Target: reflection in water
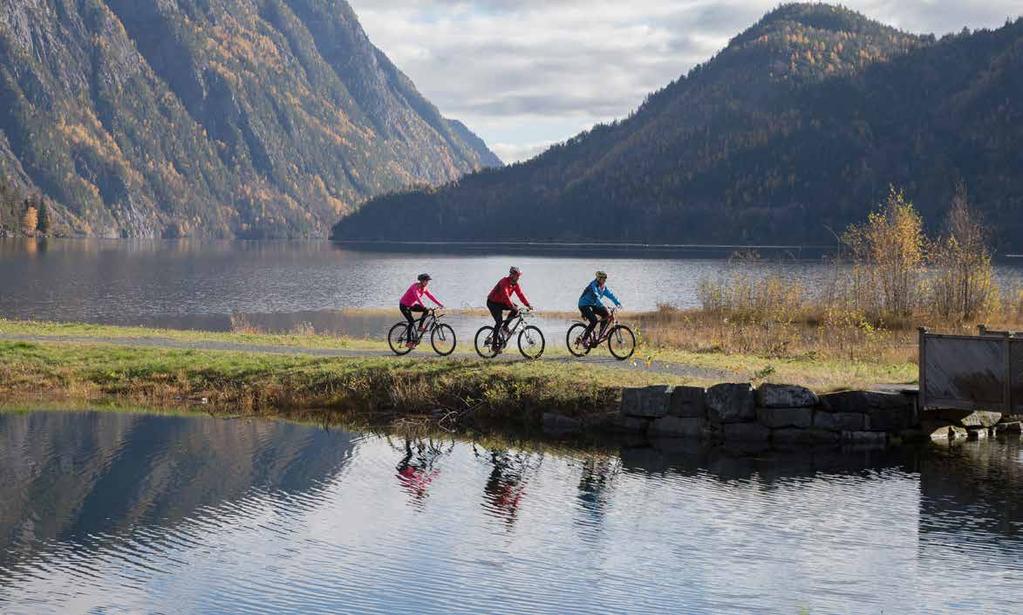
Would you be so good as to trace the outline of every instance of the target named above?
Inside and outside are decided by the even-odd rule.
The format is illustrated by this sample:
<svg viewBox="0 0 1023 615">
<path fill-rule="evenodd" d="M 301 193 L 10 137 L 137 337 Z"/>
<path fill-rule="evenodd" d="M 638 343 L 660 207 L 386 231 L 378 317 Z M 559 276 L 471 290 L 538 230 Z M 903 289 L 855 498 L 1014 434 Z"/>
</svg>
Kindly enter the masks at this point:
<svg viewBox="0 0 1023 615">
<path fill-rule="evenodd" d="M 446 444 L 435 443 L 432 438 L 427 440 L 417 440 L 414 445 L 412 440 L 406 437 L 404 441 L 404 455 L 396 468 L 396 475 L 403 488 L 411 497 L 411 501 L 421 507 L 428 496 L 430 484 L 435 480 L 440 473 L 440 469 L 436 467 L 437 462 L 444 456 L 450 454 L 453 450 L 455 445 L 453 441 Z"/>
<path fill-rule="evenodd" d="M 615 478 L 620 470 L 620 462 L 617 458 L 609 457 L 590 458 L 583 461 L 581 476 L 578 489 L 578 499 L 581 509 L 587 514 L 584 524 L 599 529 L 605 518 Z"/>
<path fill-rule="evenodd" d="M 770 613 L 823 612 L 1023 612 L 1023 490 L 1023 454 L 1019 442 L 972 443 L 952 449 L 767 452 L 751 457 L 689 443 L 668 442 L 606 454 L 484 448 L 461 442 L 360 436 L 279 422 L 96 413 L 0 414 L 0 612 L 124 611 L 133 612 L 544 612 L 567 613 L 620 612 Z"/>
<path fill-rule="evenodd" d="M 492 450 L 482 454 L 474 445 L 473 450 L 477 458 L 489 460 L 491 470 L 483 490 L 484 497 L 483 508 L 490 514 L 505 521 L 510 527 L 514 525 L 525 491 L 528 471 L 533 467 L 539 469 L 539 460 L 543 457 L 538 455 L 536 463 L 532 454 L 521 452 L 515 453 L 503 450 Z"/>
</svg>

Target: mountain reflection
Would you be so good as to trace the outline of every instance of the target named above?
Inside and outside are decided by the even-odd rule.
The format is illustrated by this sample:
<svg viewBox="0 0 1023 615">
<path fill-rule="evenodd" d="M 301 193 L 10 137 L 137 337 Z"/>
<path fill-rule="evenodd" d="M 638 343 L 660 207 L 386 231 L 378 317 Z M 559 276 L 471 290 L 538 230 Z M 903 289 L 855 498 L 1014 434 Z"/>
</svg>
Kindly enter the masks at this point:
<svg viewBox="0 0 1023 615">
<path fill-rule="evenodd" d="M 96 536 L 116 536 L 139 526 L 171 526 L 207 508 L 243 498 L 255 491 L 267 493 L 301 493 L 311 491 L 333 479 L 356 447 L 351 435 L 279 422 L 113 413 L 38 412 L 27 414 L 0 414 L 0 567 L 7 567 L 22 547 L 41 544 L 93 542 Z"/>
</svg>

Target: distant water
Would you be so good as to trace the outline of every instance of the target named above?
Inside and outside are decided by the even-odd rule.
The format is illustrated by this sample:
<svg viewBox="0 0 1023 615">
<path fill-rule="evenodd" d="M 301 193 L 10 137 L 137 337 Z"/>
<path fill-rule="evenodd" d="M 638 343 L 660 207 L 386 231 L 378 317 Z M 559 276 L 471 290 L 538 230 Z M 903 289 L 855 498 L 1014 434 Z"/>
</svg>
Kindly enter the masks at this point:
<svg viewBox="0 0 1023 615">
<path fill-rule="evenodd" d="M 226 329 L 231 314 L 245 314 L 297 323 L 336 318 L 326 312 L 347 308 L 384 308 L 395 311 L 400 295 L 420 272 L 429 272 L 435 279 L 431 290 L 449 306 L 459 308 L 483 308 L 487 292 L 512 264 L 524 270 L 523 289 L 541 311 L 570 311 L 597 268 L 608 271 L 610 285 L 630 311 L 651 310 L 660 302 L 687 308 L 698 304 L 697 287 L 701 279 L 714 276 L 732 266 L 725 258 L 664 257 L 662 253 L 628 248 L 635 255 L 623 257 L 620 250 L 550 250 L 527 246 L 512 253 L 496 254 L 490 251 L 367 252 L 343 248 L 327 242 L 230 242 L 63 240 L 34 241 L 0 240 L 0 315 L 11 318 L 158 325 L 185 328 Z M 811 288 L 820 286 L 834 271 L 819 258 L 796 260 L 803 253 L 775 249 L 763 263 L 742 265 L 754 275 L 778 274 Z M 1023 280 L 1023 261 L 1016 260 L 1000 266 L 999 273 L 1004 280 Z M 380 323 L 361 324 L 350 322 L 345 326 L 378 328 Z"/>
<path fill-rule="evenodd" d="M 1023 613 L 1023 451 L 1018 440 L 974 443 L 950 450 L 822 451 L 746 457 L 690 446 L 614 448 L 606 452 L 532 449 L 491 449 L 460 440 L 413 441 L 260 420 L 97 413 L 0 413 L 0 613 L 110 612 L 423 613 L 855 613 Z"/>
</svg>

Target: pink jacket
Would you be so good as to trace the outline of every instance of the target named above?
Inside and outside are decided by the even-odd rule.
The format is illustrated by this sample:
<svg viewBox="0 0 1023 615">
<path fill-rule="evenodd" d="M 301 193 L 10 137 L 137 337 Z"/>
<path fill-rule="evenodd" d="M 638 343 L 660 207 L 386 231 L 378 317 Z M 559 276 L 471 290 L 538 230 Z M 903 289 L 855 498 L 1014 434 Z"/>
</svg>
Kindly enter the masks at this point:
<svg viewBox="0 0 1023 615">
<path fill-rule="evenodd" d="M 427 289 L 423 288 L 422 288 L 418 282 L 412 284 L 400 299 L 400 305 L 407 307 L 419 305 L 425 307 L 422 298 L 424 295 L 440 308 L 444 307 Z"/>
</svg>

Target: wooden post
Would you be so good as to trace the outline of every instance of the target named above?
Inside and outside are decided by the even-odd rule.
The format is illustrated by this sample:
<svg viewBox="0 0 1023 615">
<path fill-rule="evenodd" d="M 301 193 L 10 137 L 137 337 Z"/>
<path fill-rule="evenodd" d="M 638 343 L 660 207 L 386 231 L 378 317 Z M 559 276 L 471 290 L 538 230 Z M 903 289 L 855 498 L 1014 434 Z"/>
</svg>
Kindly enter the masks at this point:
<svg viewBox="0 0 1023 615">
<path fill-rule="evenodd" d="M 1012 415 L 1014 410 L 1012 399 L 1012 391 L 1013 377 L 1012 370 L 1011 351 L 1012 335 L 1005 335 L 1004 341 L 1005 355 L 1005 381 L 1004 390 L 1005 412 L 1006 416 Z"/>
<path fill-rule="evenodd" d="M 926 337 L 929 330 L 925 327 L 918 327 L 919 340 L 918 347 L 918 384 L 919 388 L 918 403 L 918 411 L 922 413 L 927 407 L 926 384 Z"/>
</svg>

